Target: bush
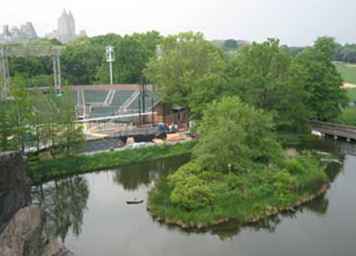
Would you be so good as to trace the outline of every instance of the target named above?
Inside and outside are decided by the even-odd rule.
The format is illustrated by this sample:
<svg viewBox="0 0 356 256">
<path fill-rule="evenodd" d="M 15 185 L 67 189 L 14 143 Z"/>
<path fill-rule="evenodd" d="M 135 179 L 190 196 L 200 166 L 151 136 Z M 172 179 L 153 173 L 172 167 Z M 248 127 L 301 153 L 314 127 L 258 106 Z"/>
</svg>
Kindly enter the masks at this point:
<svg viewBox="0 0 356 256">
<path fill-rule="evenodd" d="M 268 165 L 272 163 L 276 163 L 283 158 L 281 146 L 276 140 L 276 136 L 273 130 L 274 126 L 272 116 L 268 113 L 254 108 L 241 101 L 238 97 L 225 97 L 220 100 L 212 102 L 203 113 L 203 117 L 198 126 L 198 131 L 200 138 L 193 150 L 193 156 L 203 168 L 216 171 L 227 172 L 230 170 L 238 172 L 243 172 L 255 168 L 256 164 Z"/>
<path fill-rule="evenodd" d="M 208 185 L 208 183 L 198 177 L 199 176 L 191 175 L 182 180 L 176 183 L 172 192 L 170 196 L 171 202 L 180 206 L 188 210 L 203 208 L 210 206 L 214 198 L 214 194 L 213 193 Z"/>
<path fill-rule="evenodd" d="M 210 176 L 210 172 L 203 171 L 200 165 L 196 162 L 192 161 L 184 165 L 180 168 L 173 174 L 168 177 L 168 183 L 173 189 L 170 196 L 171 202 L 189 210 L 206 207 L 210 205 L 214 197 L 212 192 L 208 185 L 209 178 Z"/>
</svg>

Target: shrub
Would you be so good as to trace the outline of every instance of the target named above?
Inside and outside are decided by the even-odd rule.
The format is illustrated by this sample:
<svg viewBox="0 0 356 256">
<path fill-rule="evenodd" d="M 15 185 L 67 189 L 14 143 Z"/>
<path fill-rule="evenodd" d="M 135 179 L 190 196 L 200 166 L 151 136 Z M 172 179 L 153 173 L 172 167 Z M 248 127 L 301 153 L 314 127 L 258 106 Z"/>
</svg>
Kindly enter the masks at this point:
<svg viewBox="0 0 356 256">
<path fill-rule="evenodd" d="M 194 175 L 190 175 L 183 180 L 181 180 L 175 184 L 174 188 L 170 196 L 171 201 L 173 204 L 177 204 L 189 210 L 208 207 L 211 203 L 214 198 L 214 195 L 207 183 L 205 181 Z"/>
</svg>

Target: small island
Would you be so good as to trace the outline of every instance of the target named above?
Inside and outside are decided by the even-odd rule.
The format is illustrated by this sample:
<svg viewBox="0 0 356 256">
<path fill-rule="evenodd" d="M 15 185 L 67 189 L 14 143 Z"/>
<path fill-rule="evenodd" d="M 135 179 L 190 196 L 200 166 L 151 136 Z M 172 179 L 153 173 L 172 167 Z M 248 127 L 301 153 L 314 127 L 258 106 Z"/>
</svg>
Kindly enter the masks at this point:
<svg viewBox="0 0 356 256">
<path fill-rule="evenodd" d="M 317 156 L 309 152 L 301 152 L 294 154 L 287 154 L 279 142 L 275 133 L 272 116 L 265 111 L 256 109 L 243 102 L 237 97 L 225 97 L 220 100 L 212 102 L 203 113 L 203 116 L 196 130 L 200 137 L 193 149 L 192 160 L 167 177 L 161 179 L 149 194 L 148 208 L 153 217 L 164 223 L 177 225 L 183 228 L 204 228 L 232 220 L 236 220 L 243 225 L 257 222 L 265 218 L 294 208 L 312 200 L 325 192 L 328 187 L 329 180 Z"/>
</svg>

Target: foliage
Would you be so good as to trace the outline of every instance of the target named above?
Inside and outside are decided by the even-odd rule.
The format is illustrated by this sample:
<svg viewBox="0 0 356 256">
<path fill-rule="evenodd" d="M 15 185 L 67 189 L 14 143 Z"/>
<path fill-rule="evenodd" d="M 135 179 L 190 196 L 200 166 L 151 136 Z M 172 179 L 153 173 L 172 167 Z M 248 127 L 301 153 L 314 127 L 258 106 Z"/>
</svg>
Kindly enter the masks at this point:
<svg viewBox="0 0 356 256">
<path fill-rule="evenodd" d="M 238 95 L 245 101 L 251 105 L 274 113 L 274 119 L 279 129 L 290 129 L 299 130 L 303 129 L 304 123 L 309 117 L 307 112 L 303 103 L 304 93 L 302 85 L 291 82 L 289 78 L 291 74 L 290 69 L 290 64 L 292 60 L 285 48 L 280 46 L 278 40 L 271 39 L 260 44 L 254 43 L 241 49 L 231 60 L 227 71 L 230 78 L 231 93 Z"/>
<path fill-rule="evenodd" d="M 203 171 L 198 163 L 194 162 L 189 163 L 184 165 L 177 171 L 172 175 L 168 176 L 168 183 L 174 188 L 170 196 L 170 199 L 173 204 L 181 205 L 183 207 L 189 210 L 196 209 L 209 206 L 214 198 L 214 195 L 210 189 L 209 185 L 206 179 L 202 179 L 205 175 L 210 173 Z"/>
<path fill-rule="evenodd" d="M 149 194 L 149 208 L 153 215 L 170 222 L 200 225 L 210 225 L 215 224 L 223 219 L 236 219 L 242 224 L 252 220 L 266 217 L 292 206 L 318 192 L 323 184 L 328 183 L 328 178 L 318 160 L 309 153 L 304 153 L 293 159 L 284 160 L 283 168 L 279 169 L 264 167 L 260 167 L 244 174 L 238 173 L 220 174 L 213 171 L 205 171 L 210 174 L 203 175 L 204 172 L 193 170 L 198 166 L 190 163 L 186 164 L 166 179 L 162 180 Z M 178 194 L 177 187 L 181 189 Z"/>
<path fill-rule="evenodd" d="M 65 89 L 63 94 L 59 95 L 51 90 L 47 95 L 35 90 L 31 91 L 27 89 L 23 79 L 19 76 L 15 76 L 16 79 L 12 80 L 10 97 L 7 101 L 1 102 L 0 111 L 1 120 L 0 131 L 0 136 L 1 140 L 0 147 L 1 150 L 19 150 L 23 152 L 27 149 L 33 147 L 39 152 L 42 146 L 50 146 L 53 158 L 59 153 L 72 154 L 81 146 L 84 139 L 81 127 L 75 124 L 75 109 L 74 98 L 70 90 Z"/>
<path fill-rule="evenodd" d="M 25 88 L 25 86 L 22 82 L 15 83 L 12 80 L 10 96 L 11 95 L 13 99 L 8 102 L 8 109 L 6 109 L 7 113 L 5 115 L 9 118 L 8 121 L 11 128 L 10 133 L 14 140 L 17 150 L 21 150 L 21 152 L 24 152 L 26 143 L 26 135 L 30 132 L 30 128 L 29 124 L 32 117 L 32 100 L 29 93 Z M 5 126 L 4 134 L 8 134 L 8 131 Z"/>
<path fill-rule="evenodd" d="M 171 157 L 186 154 L 190 154 L 194 143 L 186 143 L 182 144 L 178 144 L 173 146 L 157 146 L 140 149 L 126 150 L 114 152 L 108 152 L 91 155 L 69 155 L 60 157 L 56 159 L 38 160 L 37 158 L 33 159 L 30 158 L 29 167 L 29 175 L 33 181 L 37 183 L 42 181 L 54 179 L 54 178 L 89 172 L 106 169 L 137 163 Z"/>
<path fill-rule="evenodd" d="M 162 101 L 187 107 L 195 113 L 198 113 L 202 106 L 218 95 L 224 82 L 224 61 L 222 52 L 205 39 L 201 33 L 195 33 L 189 32 L 171 36 L 162 39 L 160 45 L 161 55 L 157 58 L 152 58 L 145 71 L 145 75 L 152 83 L 156 85 L 159 94 Z"/>
<path fill-rule="evenodd" d="M 108 70 L 108 64 L 105 58 L 105 47 L 109 45 L 114 46 L 115 60 L 113 64 L 113 77 L 115 83 L 135 83 L 142 82 L 142 73 L 145 66 L 151 57 L 155 55 L 156 46 L 159 42 L 160 36 L 158 32 L 153 31 L 145 33 L 121 36 L 112 34 L 90 38 L 86 38 L 75 41 L 66 46 L 63 56 L 64 76 L 68 84 L 81 84 L 108 83 L 109 79 Z"/>
<path fill-rule="evenodd" d="M 226 172 L 230 169 L 237 171 L 246 171 L 257 164 L 269 164 L 277 162 L 277 159 L 282 157 L 280 145 L 276 141 L 273 131 L 273 124 L 271 115 L 261 110 L 257 110 L 249 106 L 236 97 L 224 97 L 219 101 L 215 101 L 209 105 L 204 112 L 203 117 L 198 126 L 198 133 L 201 135 L 199 141 L 194 149 L 194 157 L 200 162 L 203 167 L 208 169 Z"/>
<path fill-rule="evenodd" d="M 65 48 L 62 54 L 62 72 L 64 79 L 66 83 L 71 85 L 84 84 L 89 84 L 95 82 L 97 69 L 101 64 L 104 60 L 105 46 L 103 45 L 96 44 L 96 39 L 81 38 L 68 44 Z"/>
<path fill-rule="evenodd" d="M 291 83 L 298 84 L 304 88 L 306 95 L 303 102 L 310 113 L 312 118 L 327 121 L 336 118 L 341 112 L 342 107 L 347 103 L 347 98 L 345 93 L 341 88 L 342 80 L 340 75 L 331 61 L 332 57 L 333 49 L 335 45 L 333 39 L 327 38 L 320 38 L 315 43 L 314 47 L 306 49 L 293 60 L 291 69 L 292 69 Z"/>
<path fill-rule="evenodd" d="M 137 33 L 123 36 L 111 34 L 89 38 L 79 38 L 63 46 L 64 49 L 61 55 L 62 79 L 65 84 L 74 85 L 81 84 L 108 83 L 108 65 L 105 58 L 105 47 L 109 45 L 113 45 L 115 49 L 115 53 L 116 61 L 114 62 L 113 73 L 115 83 L 137 83 L 142 81 L 142 72 L 149 59 L 154 56 L 161 36 L 155 31 L 143 33 Z M 51 57 L 10 57 L 10 68 L 12 76 L 20 76 L 24 78 L 26 86 L 30 87 L 43 86 L 47 86 L 53 83 L 52 72 L 53 74 Z M 37 40 L 30 43 L 37 47 L 58 45 L 58 42 L 47 40 Z"/>
</svg>

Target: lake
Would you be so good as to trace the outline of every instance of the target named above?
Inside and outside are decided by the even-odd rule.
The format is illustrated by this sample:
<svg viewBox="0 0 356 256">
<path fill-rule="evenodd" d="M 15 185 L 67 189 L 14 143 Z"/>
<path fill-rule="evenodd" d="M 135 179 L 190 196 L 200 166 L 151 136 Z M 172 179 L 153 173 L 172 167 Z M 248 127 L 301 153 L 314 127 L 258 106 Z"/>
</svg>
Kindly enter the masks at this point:
<svg viewBox="0 0 356 256">
<path fill-rule="evenodd" d="M 202 255 L 206 256 L 227 255 L 260 256 L 292 255 L 355 256 L 356 250 L 356 158 L 353 154 L 356 150 L 354 145 L 329 142 L 319 148 L 340 153 L 342 165 L 334 164 L 329 165 L 329 175 L 334 179 L 326 195 L 299 209 L 296 213 L 279 215 L 255 226 L 247 227 L 239 227 L 237 223 L 229 223 L 204 232 L 184 231 L 179 228 L 158 223 L 152 218 L 146 208 L 147 194 L 159 177 L 177 169 L 180 165 L 188 161 L 189 157 L 180 157 L 83 175 L 52 181 L 34 188 L 34 204 L 38 204 L 48 212 L 47 231 L 51 236 L 62 240 L 69 249 L 79 256 L 114 256 L 121 255 L 134 256 L 139 255 L 154 256 Z M 126 200 L 144 200 L 144 204 L 134 205 L 127 205 Z"/>
</svg>

